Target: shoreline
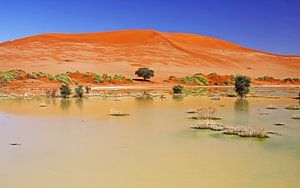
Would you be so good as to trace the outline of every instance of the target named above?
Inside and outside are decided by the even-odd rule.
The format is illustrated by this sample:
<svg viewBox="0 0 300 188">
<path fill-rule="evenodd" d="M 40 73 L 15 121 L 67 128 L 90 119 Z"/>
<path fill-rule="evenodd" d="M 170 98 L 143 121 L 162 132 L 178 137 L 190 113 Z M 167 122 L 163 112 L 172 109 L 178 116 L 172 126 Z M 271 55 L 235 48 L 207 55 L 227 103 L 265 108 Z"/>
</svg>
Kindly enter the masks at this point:
<svg viewBox="0 0 300 188">
<path fill-rule="evenodd" d="M 90 86 L 92 90 L 97 90 L 95 91 L 102 90 L 153 90 L 171 90 L 174 85 L 176 85 L 177 84 L 167 85 L 162 85 L 158 84 L 156 85 L 122 85 L 102 86 Z M 29 90 L 27 91 L 33 90 L 42 91 L 52 89 L 57 87 L 0 87 L 0 91 L 3 90 L 9 91 L 10 90 L 15 90 L 20 91 Z M 251 88 L 300 88 L 300 85 L 252 85 Z M 234 88 L 234 86 L 233 85 L 227 86 L 203 86 L 183 85 L 184 87 L 189 89 L 202 88 Z M 77 86 L 75 85 L 70 85 L 71 88 L 75 88 Z"/>
</svg>

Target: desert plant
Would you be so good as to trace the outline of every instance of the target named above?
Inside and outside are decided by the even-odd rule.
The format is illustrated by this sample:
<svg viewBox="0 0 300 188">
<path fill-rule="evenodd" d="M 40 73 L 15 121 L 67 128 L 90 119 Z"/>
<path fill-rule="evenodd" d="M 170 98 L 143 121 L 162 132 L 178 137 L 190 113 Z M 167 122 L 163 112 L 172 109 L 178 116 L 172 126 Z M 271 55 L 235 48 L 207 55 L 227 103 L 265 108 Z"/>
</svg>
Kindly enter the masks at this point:
<svg viewBox="0 0 300 188">
<path fill-rule="evenodd" d="M 69 86 L 70 85 L 64 84 L 58 89 L 60 89 L 60 93 L 63 98 L 68 98 L 71 94 L 71 90 Z"/>
<path fill-rule="evenodd" d="M 82 98 L 84 94 L 83 87 L 84 86 L 80 85 L 79 86 L 75 88 L 76 96 L 76 97 L 81 98 Z"/>
<path fill-rule="evenodd" d="M 120 80 L 125 77 L 121 75 L 114 75 L 113 79 L 118 80 Z"/>
<path fill-rule="evenodd" d="M 13 80 L 15 79 L 14 75 L 8 72 L 3 72 L 0 76 L 1 83 L 9 83 Z"/>
<path fill-rule="evenodd" d="M 184 88 L 184 87 L 180 85 L 176 85 L 174 86 L 173 87 L 173 93 L 176 94 L 181 94 L 183 92 Z"/>
<path fill-rule="evenodd" d="M 91 87 L 89 86 L 85 86 L 86 93 L 90 93 L 91 89 Z"/>
<path fill-rule="evenodd" d="M 46 90 L 45 93 L 47 97 L 55 97 L 56 95 L 57 89 L 48 89 L 50 90 Z"/>
<path fill-rule="evenodd" d="M 204 77 L 201 75 L 198 74 L 194 75 L 194 82 L 199 85 L 204 84 L 204 85 L 208 85 L 208 80 Z"/>
<path fill-rule="evenodd" d="M 211 107 L 209 108 L 198 109 L 195 114 L 196 115 L 191 116 L 190 119 L 205 120 L 220 120 L 221 118 L 222 117 L 218 117 L 216 113 L 216 109 Z"/>
<path fill-rule="evenodd" d="M 100 74 L 96 74 L 94 77 L 94 82 L 98 83 L 102 83 L 103 81 L 102 76 Z"/>
<path fill-rule="evenodd" d="M 111 82 L 112 79 L 110 75 L 106 74 L 103 74 L 102 78 L 103 76 L 103 80 L 104 79 L 106 80 L 104 81 Z"/>
<path fill-rule="evenodd" d="M 235 77 L 235 90 L 239 97 L 240 96 L 242 99 L 248 92 L 249 94 L 249 91 L 251 80 L 250 78 L 246 76 L 239 75 Z"/>
<path fill-rule="evenodd" d="M 23 75 L 22 76 L 22 71 L 20 70 L 9 70 L 11 71 L 2 72 L 0 75 L 0 83 L 9 83 L 14 80 L 22 77 Z"/>
<path fill-rule="evenodd" d="M 144 80 L 149 79 L 152 77 L 154 77 L 154 71 L 148 68 L 140 68 L 135 72 L 135 76 L 136 75 L 139 77 L 143 77 Z"/>
<path fill-rule="evenodd" d="M 187 77 L 183 77 L 182 80 L 185 84 L 189 84 L 193 82 L 193 78 L 191 77 L 185 76 Z"/>
</svg>

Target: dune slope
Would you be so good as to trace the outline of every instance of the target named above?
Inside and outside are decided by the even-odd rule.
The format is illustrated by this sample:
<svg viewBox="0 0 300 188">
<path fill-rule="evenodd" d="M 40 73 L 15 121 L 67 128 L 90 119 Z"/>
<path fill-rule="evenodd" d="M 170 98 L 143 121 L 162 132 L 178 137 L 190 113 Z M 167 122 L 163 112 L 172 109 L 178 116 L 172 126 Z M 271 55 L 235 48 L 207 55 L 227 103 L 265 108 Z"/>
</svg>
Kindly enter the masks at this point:
<svg viewBox="0 0 300 188">
<path fill-rule="evenodd" d="M 300 77 L 300 56 L 284 56 L 262 52 L 245 48 L 235 44 L 214 38 L 193 34 L 171 33 L 166 33 L 149 30 L 129 30 L 127 31 L 121 31 L 94 33 L 78 34 L 43 34 L 6 42 L 0 43 L 0 70 L 21 69 L 28 71 L 41 71 L 51 73 L 80 70 L 81 72 L 90 71 L 102 73 L 121 74 L 128 76 L 133 76 L 135 70 L 139 67 L 150 67 L 154 69 L 156 74 L 156 79 L 166 78 L 171 75 L 178 76 L 190 75 L 199 72 L 205 73 L 216 72 L 220 74 L 244 74 L 254 77 L 266 75 L 280 78 L 289 77 Z"/>
</svg>

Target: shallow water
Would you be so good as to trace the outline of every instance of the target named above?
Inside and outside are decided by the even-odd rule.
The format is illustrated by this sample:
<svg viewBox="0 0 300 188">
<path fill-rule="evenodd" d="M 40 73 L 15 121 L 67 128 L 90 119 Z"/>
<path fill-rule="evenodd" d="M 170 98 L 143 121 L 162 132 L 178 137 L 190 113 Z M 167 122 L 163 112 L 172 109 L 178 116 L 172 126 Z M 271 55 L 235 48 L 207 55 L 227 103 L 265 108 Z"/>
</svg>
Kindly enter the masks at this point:
<svg viewBox="0 0 300 188">
<path fill-rule="evenodd" d="M 175 99 L 168 95 L 165 100 L 155 98 L 146 100 L 129 97 L 121 97 L 119 101 L 114 98 L 65 99 L 48 99 L 44 98 L 26 99 L 0 99 L 0 187 L 11 188 L 47 188 L 68 187 L 77 188 L 81 187 L 138 188 L 161 188 L 254 187 L 300 187 L 300 121 L 291 119 L 292 115 L 300 112 L 283 109 L 288 105 L 299 103 L 289 97 L 295 95 L 296 90 L 256 90 L 257 94 L 279 96 L 279 98 L 253 97 L 242 100 L 234 98 L 223 97 L 219 100 L 211 100 L 206 96 L 189 96 L 182 99 Z M 216 107 L 219 115 L 223 118 L 221 122 L 226 125 L 233 126 L 263 127 L 269 130 L 280 132 L 282 136 L 273 135 L 268 139 L 239 138 L 234 136 L 226 136 L 216 132 L 189 129 L 196 121 L 188 119 L 187 108 Z M 111 108 L 130 113 L 129 117 L 110 117 L 108 114 Z M 277 106 L 277 110 L 268 110 L 264 108 L 270 104 Z M 276 126 L 272 124 L 280 122 L 285 123 L 285 126 Z M 39 104 L 47 104 L 47 108 L 40 108 Z M 261 111 L 269 115 L 260 115 Z M 22 145 L 10 145 L 17 142 Z"/>
</svg>

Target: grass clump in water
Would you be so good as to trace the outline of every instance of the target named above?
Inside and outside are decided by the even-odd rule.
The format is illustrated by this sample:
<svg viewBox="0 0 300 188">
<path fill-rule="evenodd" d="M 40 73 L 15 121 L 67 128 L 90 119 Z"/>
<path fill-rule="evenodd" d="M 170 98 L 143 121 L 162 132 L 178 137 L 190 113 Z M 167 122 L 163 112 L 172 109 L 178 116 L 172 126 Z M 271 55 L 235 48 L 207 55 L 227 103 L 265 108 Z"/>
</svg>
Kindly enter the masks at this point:
<svg viewBox="0 0 300 188">
<path fill-rule="evenodd" d="M 285 107 L 285 109 L 292 110 L 300 110 L 300 105 L 296 105 L 298 104 L 294 105 L 290 105 Z"/>
<path fill-rule="evenodd" d="M 203 120 L 219 120 L 223 118 L 217 116 L 216 113 L 216 108 L 214 108 L 208 107 L 210 108 L 205 108 L 197 110 L 198 111 L 194 114 L 196 115 L 191 116 L 190 119 Z"/>
<path fill-rule="evenodd" d="M 196 125 L 191 127 L 193 129 L 205 129 L 215 131 L 221 131 L 225 129 L 225 128 L 222 124 L 218 124 L 216 121 L 210 120 L 204 120 L 200 122 Z"/>
<path fill-rule="evenodd" d="M 120 111 L 114 110 L 116 109 L 111 109 L 109 115 L 114 116 L 129 116 L 130 114 L 129 113 L 125 113 Z"/>
</svg>

